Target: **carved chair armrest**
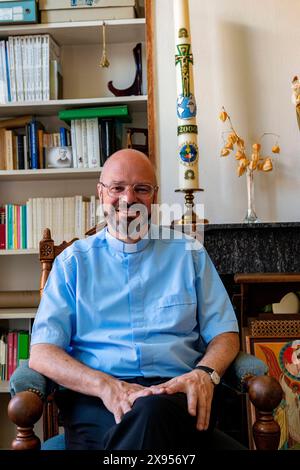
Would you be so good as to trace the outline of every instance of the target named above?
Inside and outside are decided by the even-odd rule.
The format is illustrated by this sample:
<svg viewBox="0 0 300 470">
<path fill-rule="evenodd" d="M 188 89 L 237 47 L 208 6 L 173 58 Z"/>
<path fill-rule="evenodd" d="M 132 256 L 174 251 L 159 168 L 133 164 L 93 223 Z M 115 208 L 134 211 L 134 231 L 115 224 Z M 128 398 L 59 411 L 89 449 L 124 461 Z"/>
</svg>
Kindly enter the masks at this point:
<svg viewBox="0 0 300 470">
<path fill-rule="evenodd" d="M 10 391 L 12 398 L 9 403 L 8 408 L 8 417 L 17 425 L 17 435 L 12 444 L 13 450 L 31 450 L 40 448 L 40 440 L 34 433 L 33 428 L 35 423 L 39 420 L 42 415 L 45 399 L 58 387 L 53 382 L 37 372 L 29 368 L 28 361 L 24 361 L 14 372 L 10 380 Z"/>
<path fill-rule="evenodd" d="M 280 438 L 280 427 L 274 419 L 273 413 L 275 408 L 280 404 L 283 394 L 282 389 L 278 381 L 274 378 L 266 375 L 268 372 L 268 368 L 264 362 L 252 355 L 240 352 L 235 360 L 226 372 L 222 380 L 225 385 L 238 391 L 238 392 L 247 393 L 250 401 L 254 405 L 256 412 L 256 420 L 253 426 L 253 436 L 257 450 L 274 450 L 278 449 Z"/>
</svg>

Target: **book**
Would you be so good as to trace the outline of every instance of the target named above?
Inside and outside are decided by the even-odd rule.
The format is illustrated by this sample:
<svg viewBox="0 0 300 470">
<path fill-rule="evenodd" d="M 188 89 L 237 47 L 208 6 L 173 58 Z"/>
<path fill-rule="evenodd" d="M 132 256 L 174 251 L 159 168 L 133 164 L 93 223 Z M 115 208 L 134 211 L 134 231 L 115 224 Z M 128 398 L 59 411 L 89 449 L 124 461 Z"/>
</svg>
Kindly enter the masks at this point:
<svg viewBox="0 0 300 470">
<path fill-rule="evenodd" d="M 39 0 L 39 10 L 67 9 L 82 8 L 89 8 L 112 7 L 119 7 L 130 6 L 135 7 L 137 3 L 136 0 L 94 0 L 92 5 L 85 5 L 75 0 L 73 6 L 70 0 Z"/>
<path fill-rule="evenodd" d="M 17 356 L 16 365 L 20 365 L 21 362 L 29 358 L 29 335 L 28 331 L 18 331 L 17 334 Z"/>
<path fill-rule="evenodd" d="M 0 249 L 5 249 L 6 245 L 6 237 L 5 216 L 5 206 L 0 206 Z"/>
<path fill-rule="evenodd" d="M 58 114 L 59 119 L 67 121 L 78 119 L 87 119 L 96 117 L 101 118 L 118 117 L 118 119 L 127 122 L 131 122 L 129 111 L 127 105 L 119 105 L 117 106 L 107 106 L 91 108 L 83 108 L 64 110 L 60 111 Z"/>
<path fill-rule="evenodd" d="M 30 123 L 34 116 L 30 115 L 24 115 L 26 116 L 21 116 L 8 119 L 4 119 L 0 120 L 0 128 L 13 129 L 26 126 L 26 124 Z"/>
<path fill-rule="evenodd" d="M 37 4 L 36 0 L 30 0 L 16 1 L 8 0 L 4 1 L 0 0 L 0 23 L 11 25 L 12 24 L 38 23 Z"/>
<path fill-rule="evenodd" d="M 61 64 L 56 60 L 51 60 L 50 63 L 50 100 L 53 100 L 62 99 L 63 95 L 63 81 Z"/>
<path fill-rule="evenodd" d="M 56 73 L 56 80 L 57 78 L 58 66 L 60 63 L 60 47 L 49 34 L 44 34 L 46 35 L 41 35 L 42 45 L 42 99 L 46 101 L 50 99 L 51 91 L 50 92 L 51 69 L 51 62 L 55 61 L 57 64 L 56 70 L 52 71 L 52 75 Z M 52 84 L 52 86 L 58 88 L 58 85 Z M 53 95 L 53 89 L 52 92 Z"/>
<path fill-rule="evenodd" d="M 86 119 L 87 127 L 87 143 L 88 165 L 89 168 L 95 168 L 100 167 L 100 149 L 99 142 L 98 121 L 97 117 L 92 119 Z"/>
<path fill-rule="evenodd" d="M 5 145 L 5 135 L 6 129 L 4 128 L 0 128 L 0 170 L 6 170 L 6 162 Z"/>
<path fill-rule="evenodd" d="M 108 7 L 106 8 L 78 8 L 68 9 L 46 10 L 41 10 L 41 23 L 75 22 L 79 21 L 102 20 L 132 19 L 136 17 L 136 12 L 134 7 Z"/>
<path fill-rule="evenodd" d="M 12 144 L 13 135 L 12 130 L 5 130 L 4 134 L 5 136 L 4 144 L 5 146 L 5 154 L 6 170 L 12 170 L 17 168 L 14 168 L 13 149 L 13 142 Z"/>
<path fill-rule="evenodd" d="M 24 154 L 24 136 L 22 135 L 18 135 L 16 136 L 17 142 L 17 168 L 20 169 L 25 169 Z"/>
<path fill-rule="evenodd" d="M 7 379 L 9 380 L 13 372 L 14 354 L 14 350 L 13 352 L 14 346 L 14 332 L 10 331 L 7 335 Z"/>
<path fill-rule="evenodd" d="M 31 164 L 30 168 L 33 169 L 38 169 L 39 167 L 39 154 L 38 135 L 38 131 L 39 129 L 43 129 L 43 125 L 39 122 L 35 120 L 34 120 L 29 123 L 30 149 L 30 156 Z"/>
<path fill-rule="evenodd" d="M 113 154 L 117 149 L 116 145 L 115 120 L 111 118 L 109 119 L 103 119 L 99 120 L 99 131 L 100 149 L 101 147 L 100 156 L 100 163 L 102 167 L 109 156 Z"/>
</svg>

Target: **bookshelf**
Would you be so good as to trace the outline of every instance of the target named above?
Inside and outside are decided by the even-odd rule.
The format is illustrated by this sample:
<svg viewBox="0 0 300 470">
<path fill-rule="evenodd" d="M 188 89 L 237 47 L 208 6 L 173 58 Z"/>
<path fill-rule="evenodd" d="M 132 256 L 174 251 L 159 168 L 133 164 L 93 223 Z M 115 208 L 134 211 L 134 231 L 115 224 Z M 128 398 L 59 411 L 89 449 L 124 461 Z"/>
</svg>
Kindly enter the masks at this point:
<svg viewBox="0 0 300 470">
<path fill-rule="evenodd" d="M 7 329 L 18 329 L 31 331 L 32 323 L 36 313 L 36 308 L 8 308 L 10 309 L 0 308 L 0 327 Z M 9 380 L 0 381 L 0 417 L 1 421 L 0 438 L 0 449 L 8 449 L 11 441 L 15 434 L 15 429 L 13 424 L 8 421 L 7 412 L 6 412 L 10 397 L 9 392 Z M 41 429 L 40 425 L 37 429 Z"/>
<path fill-rule="evenodd" d="M 41 116 L 53 116 L 63 109 L 70 109 L 79 107 L 100 106 L 110 105 L 127 104 L 131 113 L 146 112 L 147 108 L 147 95 L 140 95 L 142 96 L 119 97 L 88 98 L 52 100 L 46 102 L 40 101 L 36 102 L 10 103 L 4 105 L 0 105 L 0 116 L 10 116 L 10 117 L 29 114 Z"/>
<path fill-rule="evenodd" d="M 63 99 L 59 100 L 12 103 L 0 105 L 0 119 L 30 114 L 36 116 L 44 125 L 47 131 L 54 132 L 63 123 L 57 119 L 58 112 L 63 109 L 107 105 L 127 104 L 133 121 L 127 125 L 131 127 L 148 127 L 149 157 L 155 164 L 155 122 L 153 72 L 153 32 L 152 17 L 153 1 L 145 0 L 146 18 L 105 21 L 107 37 L 107 51 L 111 67 L 104 69 L 99 67 L 102 50 L 102 21 L 91 21 L 45 24 L 0 26 L 0 40 L 15 35 L 50 34 L 61 47 L 61 53 L 63 76 Z M 68 168 L 60 169 L 20 170 L 0 171 L 0 204 L 23 204 L 31 197 L 65 197 L 78 195 L 89 196 L 96 193 L 96 185 L 101 168 Z M 37 250 L 0 250 L 0 271 L 5 274 L 0 276 L 0 291 L 13 290 L 35 290 L 39 289 L 40 267 Z M 140 96 L 114 97 L 106 86 L 111 79 L 115 86 L 121 89 L 132 85 L 136 70 L 132 49 L 140 42 L 142 43 L 143 88 Z M 9 399 L 8 382 L 0 382 L 0 418 L 2 431 L 0 431 L 0 449 L 8 448 L 15 432 L 6 415 L 6 409 Z M 0 326 L 7 325 L 11 328 L 23 328 L 31 326 L 35 313 L 35 309 L 12 309 L 8 310 L 0 309 Z M 122 145 L 126 146 L 125 131 Z"/>
<path fill-rule="evenodd" d="M 0 256 L 4 256 L 21 255 L 36 255 L 38 254 L 38 250 L 36 249 L 26 249 L 8 250 L 8 249 L 6 250 L 2 249 L 4 250 L 0 250 Z"/>
<path fill-rule="evenodd" d="M 95 21 L 88 21 L 41 24 L 0 26 L 0 32 L 1 36 L 29 34 L 41 34 L 50 33 L 60 44 L 69 45 L 79 45 L 102 44 L 102 40 L 101 27 L 104 21 L 99 20 Z M 136 19 L 104 20 L 108 30 L 108 42 L 113 44 L 137 42 L 145 36 L 146 18 L 134 18 Z M 148 13 L 147 15 L 147 24 L 148 23 Z M 146 9 L 149 11 L 149 7 Z"/>
<path fill-rule="evenodd" d="M 0 170 L 0 181 L 20 181 L 61 180 L 76 179 L 97 178 L 102 168 L 65 168 L 60 170 L 56 169 L 49 169 L 27 170 Z"/>
<path fill-rule="evenodd" d="M 36 309 L 34 308 L 12 308 L 8 309 L 0 308 L 0 320 L 22 319 L 34 319 L 36 314 Z"/>
</svg>

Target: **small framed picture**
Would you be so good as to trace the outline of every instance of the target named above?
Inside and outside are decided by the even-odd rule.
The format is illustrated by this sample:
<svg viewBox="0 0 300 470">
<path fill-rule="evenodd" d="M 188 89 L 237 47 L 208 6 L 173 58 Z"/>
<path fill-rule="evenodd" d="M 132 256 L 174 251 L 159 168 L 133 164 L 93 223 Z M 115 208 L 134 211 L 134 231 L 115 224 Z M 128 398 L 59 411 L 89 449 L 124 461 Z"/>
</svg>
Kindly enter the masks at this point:
<svg viewBox="0 0 300 470">
<path fill-rule="evenodd" d="M 70 146 L 63 146 L 59 147 L 50 147 L 45 149 L 46 151 L 46 167 L 49 168 L 71 168 L 72 166 L 72 147 Z"/>
</svg>

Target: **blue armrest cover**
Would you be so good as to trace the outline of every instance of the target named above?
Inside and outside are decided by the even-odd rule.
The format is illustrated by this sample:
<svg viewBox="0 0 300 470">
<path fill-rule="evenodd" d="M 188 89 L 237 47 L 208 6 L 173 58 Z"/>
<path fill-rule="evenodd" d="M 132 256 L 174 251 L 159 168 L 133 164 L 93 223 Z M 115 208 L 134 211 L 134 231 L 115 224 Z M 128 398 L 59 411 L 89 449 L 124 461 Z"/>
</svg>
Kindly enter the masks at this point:
<svg viewBox="0 0 300 470">
<path fill-rule="evenodd" d="M 57 386 L 54 382 L 37 372 L 30 368 L 28 364 L 29 363 L 28 359 L 19 365 L 12 375 L 10 379 L 10 392 L 12 397 L 17 393 L 24 391 L 32 391 L 37 394 L 44 400 Z"/>
<path fill-rule="evenodd" d="M 264 375 L 268 373 L 268 367 L 264 362 L 253 355 L 245 353 L 240 351 L 236 358 L 226 372 L 223 377 L 222 382 L 232 388 L 236 389 L 240 391 L 244 391 L 245 387 L 244 380 L 249 375 L 258 376 Z"/>
</svg>

